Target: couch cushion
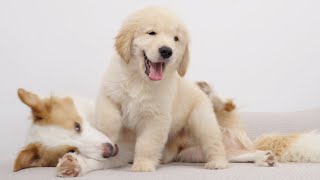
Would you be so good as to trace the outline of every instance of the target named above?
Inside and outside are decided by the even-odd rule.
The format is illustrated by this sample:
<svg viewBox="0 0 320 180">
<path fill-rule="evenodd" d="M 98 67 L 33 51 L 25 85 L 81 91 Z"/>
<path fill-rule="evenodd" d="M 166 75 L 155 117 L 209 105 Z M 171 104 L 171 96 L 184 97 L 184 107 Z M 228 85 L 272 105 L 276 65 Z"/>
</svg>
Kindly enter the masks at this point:
<svg viewBox="0 0 320 180">
<path fill-rule="evenodd" d="M 104 170 L 92 172 L 78 179 L 113 180 L 113 179 L 120 180 L 145 180 L 149 179 L 156 180 L 213 180 L 236 179 L 234 180 L 243 179 L 249 180 L 266 179 L 271 180 L 296 179 L 301 179 L 316 180 L 320 179 L 320 164 L 279 164 L 275 167 L 258 167 L 253 164 L 242 163 L 240 164 L 231 164 L 230 169 L 218 170 L 208 170 L 203 168 L 203 164 L 194 164 L 173 163 L 166 165 L 161 165 L 156 172 L 148 173 L 138 173 L 130 172 L 130 167 L 128 166 L 123 168 L 108 170 Z M 14 173 L 12 171 L 12 160 L 10 161 L 1 161 L 0 174 L 0 180 L 14 179 L 33 180 L 56 179 L 62 179 L 60 178 L 55 178 L 55 168 L 35 168 L 27 169 Z"/>
<path fill-rule="evenodd" d="M 268 133 L 272 132 L 281 133 L 304 132 L 317 129 L 320 129 L 320 109 L 314 109 L 312 110 L 301 111 L 293 112 L 276 112 L 278 113 L 270 112 L 272 113 L 266 112 L 244 112 L 240 113 L 241 119 L 247 128 L 248 134 L 252 139 L 264 133 Z"/>
<path fill-rule="evenodd" d="M 255 180 L 260 179 L 271 179 L 275 180 L 290 179 L 301 179 L 316 180 L 320 179 L 320 163 L 309 164 L 305 163 L 287 164 L 279 164 L 275 167 L 258 167 L 253 164 L 242 163 L 240 164 L 231 164 L 230 169 L 212 171 L 204 169 L 202 164 L 194 164 L 172 163 L 173 164 L 161 165 L 156 172 L 150 173 L 135 173 L 128 171 L 130 170 L 129 166 L 124 168 L 105 170 L 93 172 L 79 179 L 99 179 L 104 180 L 108 179 L 127 180 L 142 180 L 147 179 L 160 180 L 164 179 L 171 180 L 205 180 L 242 179 L 251 179 Z M 241 117 L 247 128 L 250 137 L 256 137 L 262 133 L 275 132 L 289 133 L 292 132 L 302 132 L 320 128 L 320 109 L 316 110 L 312 110 L 286 113 L 241 113 Z M 14 159 L 2 161 L 0 161 L 0 180 L 15 179 L 32 180 L 55 179 L 55 168 L 32 168 L 13 173 L 12 170 Z"/>
</svg>

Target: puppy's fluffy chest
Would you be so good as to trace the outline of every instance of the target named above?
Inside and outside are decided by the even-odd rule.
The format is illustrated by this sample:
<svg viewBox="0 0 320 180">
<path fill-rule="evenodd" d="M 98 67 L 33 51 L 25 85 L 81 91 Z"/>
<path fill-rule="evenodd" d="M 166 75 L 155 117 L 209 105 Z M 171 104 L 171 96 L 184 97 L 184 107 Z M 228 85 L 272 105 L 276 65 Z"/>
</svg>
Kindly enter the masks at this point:
<svg viewBox="0 0 320 180">
<path fill-rule="evenodd" d="M 170 115 L 171 115 L 174 97 L 176 92 L 175 83 L 171 81 L 157 82 L 152 82 L 153 84 L 148 83 L 144 82 L 145 80 L 132 76 L 122 76 L 121 81 L 115 83 L 114 79 L 111 81 L 105 81 L 105 86 L 111 99 L 118 103 L 121 109 L 123 125 L 131 129 L 135 129 L 140 124 L 142 119 L 144 120 L 153 121 L 152 117 L 159 116 L 163 116 L 165 121 L 171 121 Z"/>
</svg>

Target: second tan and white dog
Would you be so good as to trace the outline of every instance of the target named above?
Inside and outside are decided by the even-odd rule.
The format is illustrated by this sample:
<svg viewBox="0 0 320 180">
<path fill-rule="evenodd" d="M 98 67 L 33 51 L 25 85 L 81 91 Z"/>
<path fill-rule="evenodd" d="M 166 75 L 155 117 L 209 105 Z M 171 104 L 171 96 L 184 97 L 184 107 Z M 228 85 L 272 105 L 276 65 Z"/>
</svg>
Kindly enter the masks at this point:
<svg viewBox="0 0 320 180">
<path fill-rule="evenodd" d="M 269 164 L 271 167 L 276 160 L 283 163 L 293 162 L 298 163 L 305 163 L 309 162 L 316 163 L 320 163 L 320 131 L 318 130 L 302 133 L 291 133 L 287 134 L 271 133 L 261 135 L 255 139 L 252 143 L 242 125 L 235 109 L 235 105 L 230 100 L 224 101 L 212 89 L 206 82 L 198 82 L 199 87 L 207 94 L 212 101 L 218 121 L 223 133 L 225 146 L 230 160 L 236 162 L 238 159 L 251 161 L 255 158 L 256 164 L 264 166 Z M 262 152 L 271 152 L 272 154 L 264 161 L 260 162 L 260 158 L 264 159 L 263 156 L 258 155 Z M 198 158 L 202 156 L 198 154 L 198 156 L 193 156 Z M 184 156 L 187 157 L 191 156 Z"/>
</svg>

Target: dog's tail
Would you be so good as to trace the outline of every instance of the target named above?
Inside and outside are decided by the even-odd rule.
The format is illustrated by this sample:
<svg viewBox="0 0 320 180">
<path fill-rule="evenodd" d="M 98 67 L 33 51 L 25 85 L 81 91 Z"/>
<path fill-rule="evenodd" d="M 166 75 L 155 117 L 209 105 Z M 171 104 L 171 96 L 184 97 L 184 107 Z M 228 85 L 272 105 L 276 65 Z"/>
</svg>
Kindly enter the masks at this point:
<svg viewBox="0 0 320 180">
<path fill-rule="evenodd" d="M 259 136 L 254 142 L 256 149 L 261 150 L 271 150 L 278 158 L 280 162 L 320 162 L 320 130 L 315 130 L 305 133 L 280 134 L 267 134 Z"/>
</svg>

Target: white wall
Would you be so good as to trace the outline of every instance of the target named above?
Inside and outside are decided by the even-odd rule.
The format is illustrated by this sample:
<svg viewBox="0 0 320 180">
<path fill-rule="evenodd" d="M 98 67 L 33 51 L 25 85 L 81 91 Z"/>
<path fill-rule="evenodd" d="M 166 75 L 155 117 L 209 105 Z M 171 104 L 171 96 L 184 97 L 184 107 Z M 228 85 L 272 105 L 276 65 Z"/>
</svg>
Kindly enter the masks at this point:
<svg viewBox="0 0 320 180">
<path fill-rule="evenodd" d="M 188 75 L 190 79 L 201 80 L 206 80 L 214 83 L 219 93 L 228 97 L 234 97 L 243 111 L 292 111 L 320 107 L 320 22 L 320 0 L 248 0 L 236 1 L 232 0 L 206 1 L 200 1 L 170 0 L 153 2 L 140 0 L 95 1 L 71 0 L 53 0 L 49 1 L 41 0 L 1 0 L 0 5 L 0 110 L 1 118 L 0 123 L 1 157 L 11 157 L 22 145 L 24 134 L 29 123 L 26 119 L 28 113 L 27 108 L 18 101 L 15 90 L 20 86 L 42 94 L 48 94 L 52 91 L 72 91 L 87 97 L 94 97 L 97 91 L 101 77 L 113 51 L 113 40 L 121 22 L 130 12 L 152 4 L 160 4 L 172 8 L 184 19 L 190 31 L 192 40 L 191 50 L 192 62 Z"/>
</svg>

